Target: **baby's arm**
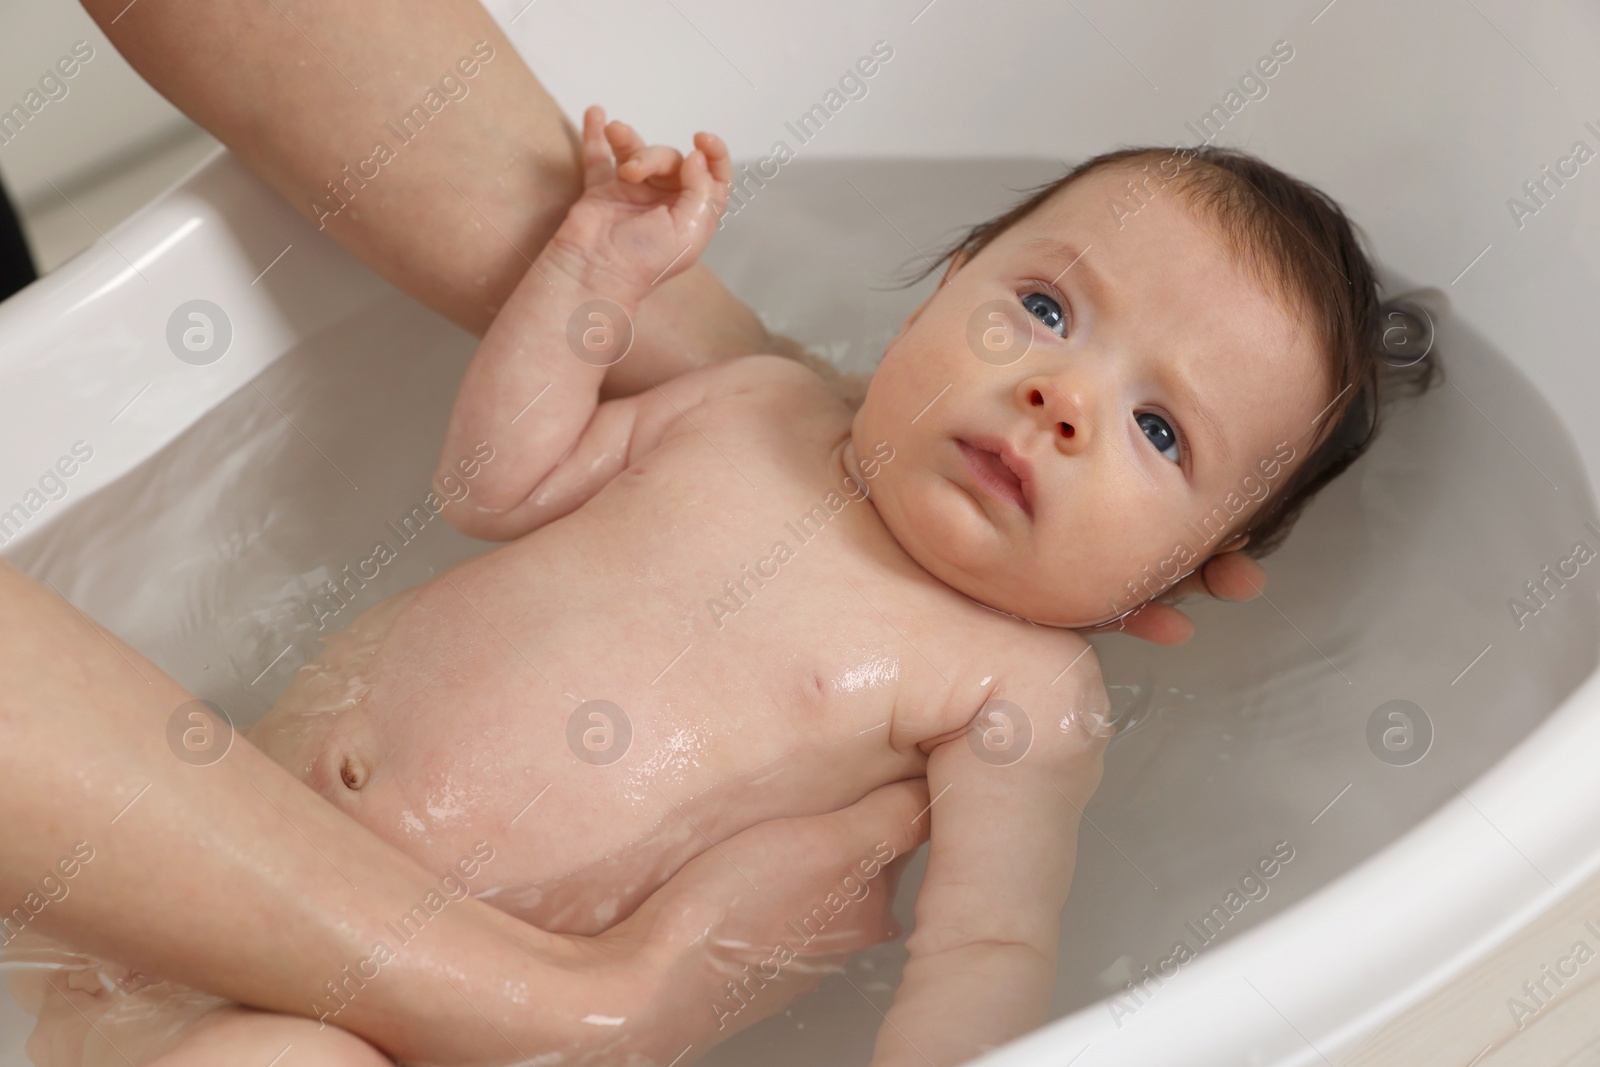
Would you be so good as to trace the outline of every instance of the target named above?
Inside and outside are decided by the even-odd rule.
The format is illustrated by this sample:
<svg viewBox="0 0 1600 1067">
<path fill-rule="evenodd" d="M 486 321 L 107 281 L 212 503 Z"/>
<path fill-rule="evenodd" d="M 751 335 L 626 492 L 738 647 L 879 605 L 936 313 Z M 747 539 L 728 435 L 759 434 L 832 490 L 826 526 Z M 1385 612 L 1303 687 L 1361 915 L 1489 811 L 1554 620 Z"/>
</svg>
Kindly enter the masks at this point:
<svg viewBox="0 0 1600 1067">
<path fill-rule="evenodd" d="M 491 539 L 513 539 L 554 516 L 534 504 L 543 483 L 572 451 L 597 414 L 599 389 L 608 365 L 623 357 L 637 306 L 655 285 L 692 265 L 707 245 L 727 199 L 731 166 L 724 143 L 711 134 L 696 134 L 697 149 L 685 159 L 669 147 L 647 146 L 624 123 L 605 124 L 603 110 L 593 106 L 584 114 L 583 151 L 585 190 L 497 315 L 467 369 L 451 414 L 434 486 L 444 496 L 440 483 L 473 455 L 482 462 L 468 498 L 445 512 L 454 526 L 471 535 Z"/>
<path fill-rule="evenodd" d="M 910 955 L 897 996 L 877 1039 L 872 1067 L 960 1064 L 1047 1021 L 1056 978 L 1060 915 L 1072 878 L 1080 812 L 1099 783 L 1110 708 L 1094 653 L 1087 649 L 1057 685 L 1003 675 L 971 730 L 936 740 L 927 768 L 932 826 L 926 874 L 915 904 L 915 928 L 907 943 Z M 1032 737 L 1024 749 L 1024 730 L 1015 709 L 1021 708 Z"/>
</svg>

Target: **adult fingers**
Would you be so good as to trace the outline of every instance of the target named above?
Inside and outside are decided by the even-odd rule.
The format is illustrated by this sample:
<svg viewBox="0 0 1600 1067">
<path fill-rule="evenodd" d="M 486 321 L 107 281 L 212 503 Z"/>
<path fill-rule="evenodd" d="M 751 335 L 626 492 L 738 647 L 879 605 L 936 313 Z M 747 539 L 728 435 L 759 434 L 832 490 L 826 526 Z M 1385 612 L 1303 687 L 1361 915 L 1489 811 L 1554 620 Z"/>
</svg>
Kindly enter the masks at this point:
<svg viewBox="0 0 1600 1067">
<path fill-rule="evenodd" d="M 1194 624 L 1183 611 L 1171 603 L 1193 595 L 1209 596 L 1232 601 L 1247 601 L 1259 596 L 1266 584 L 1266 572 L 1257 561 L 1236 550 L 1216 554 L 1205 565 L 1186 576 L 1156 599 L 1146 603 L 1136 611 L 1111 622 L 1088 628 L 1080 632 L 1119 632 L 1160 645 L 1169 646 L 1184 644 L 1193 636 Z"/>
<path fill-rule="evenodd" d="M 1135 611 L 1110 622 L 1083 629 L 1079 633 L 1114 632 L 1149 641 L 1157 645 L 1172 646 L 1184 644 L 1193 636 L 1194 624 L 1181 610 L 1160 601 L 1149 601 Z"/>
<path fill-rule="evenodd" d="M 1201 570 L 1199 574 L 1189 576 L 1200 580 L 1200 587 L 1194 590 L 1227 600 L 1244 601 L 1253 599 L 1261 593 L 1267 581 L 1266 572 L 1257 561 L 1236 550 L 1215 555 Z"/>
</svg>

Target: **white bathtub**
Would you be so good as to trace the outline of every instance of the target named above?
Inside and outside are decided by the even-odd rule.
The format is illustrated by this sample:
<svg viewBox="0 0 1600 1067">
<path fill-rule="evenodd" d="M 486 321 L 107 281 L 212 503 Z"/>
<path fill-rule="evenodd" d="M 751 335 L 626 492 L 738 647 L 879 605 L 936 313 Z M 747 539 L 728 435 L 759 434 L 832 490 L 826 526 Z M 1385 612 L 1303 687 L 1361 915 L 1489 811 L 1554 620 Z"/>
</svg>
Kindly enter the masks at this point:
<svg viewBox="0 0 1600 1067">
<path fill-rule="evenodd" d="M 1201 605 L 1195 641 L 1179 651 L 1096 637 L 1114 697 L 1130 725 L 1112 746 L 1066 915 L 1057 1021 L 991 1057 L 1006 1065 L 1346 1063 L 1398 1016 L 1533 927 L 1600 867 L 1599 561 L 1519 629 L 1507 604 L 1582 539 L 1599 547 L 1600 436 L 1589 429 L 1600 390 L 1592 306 L 1600 285 L 1600 164 L 1585 167 L 1518 229 L 1505 202 L 1581 138 L 1600 148 L 1600 81 L 1588 59 L 1600 39 L 1600 16 L 1575 4 L 1547 8 L 1528 26 L 1512 6 L 1420 4 L 1399 13 L 1359 0 L 1283 15 L 1267 3 L 1209 11 L 1167 6 L 862 7 L 840 1 L 781 16 L 727 4 L 529 9 L 495 7 L 569 113 L 596 99 L 658 141 L 717 129 L 744 159 L 761 157 L 876 39 L 896 55 L 730 222 L 707 258 L 776 327 L 859 369 L 930 286 L 883 292 L 889 273 L 1073 160 L 1122 142 L 1192 142 L 1186 127 L 1280 39 L 1296 53 L 1218 140 L 1248 147 L 1330 191 L 1365 228 L 1395 285 L 1435 287 L 1447 385 L 1393 414 L 1376 448 L 1319 499 L 1269 568 L 1268 597 L 1249 605 Z M 2 549 L 201 695 L 251 723 L 316 647 L 313 587 L 368 554 L 384 523 L 421 500 L 470 338 L 382 284 L 223 154 L 93 248 L 0 307 L 0 516 L 80 441 L 94 452 Z M 714 1064 L 863 1063 L 879 1015 L 849 983 L 831 978 L 815 995 L 708 1056 Z M 1294 855 L 1174 978 L 1131 997 L 1122 982 L 1163 957 L 1273 847 Z M 1420 705 L 1436 732 L 1428 755 L 1409 767 L 1380 762 L 1365 741 L 1371 713 L 1394 698 Z M 479 549 L 440 522 L 400 553 L 363 594 L 367 604 Z M 180 361 L 166 339 L 171 313 L 194 298 L 222 307 L 233 328 L 227 355 L 205 366 Z M 902 955 L 890 945 L 852 963 L 852 982 L 885 1007 Z M 1469 1063 L 1488 1043 L 1464 1026 L 1397 1063 Z M 1495 1012 L 1533 971 L 1483 980 Z M 619 35 L 593 70 L 594 51 L 560 44 L 602 31 Z"/>
</svg>

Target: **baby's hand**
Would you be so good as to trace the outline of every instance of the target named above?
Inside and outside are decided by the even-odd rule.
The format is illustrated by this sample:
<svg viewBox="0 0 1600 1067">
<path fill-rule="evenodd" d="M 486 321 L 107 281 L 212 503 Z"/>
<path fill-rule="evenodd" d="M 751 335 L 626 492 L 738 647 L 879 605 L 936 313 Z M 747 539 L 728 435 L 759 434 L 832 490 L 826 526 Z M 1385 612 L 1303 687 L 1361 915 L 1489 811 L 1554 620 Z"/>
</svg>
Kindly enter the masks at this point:
<svg viewBox="0 0 1600 1067">
<path fill-rule="evenodd" d="M 632 128 L 621 122 L 605 123 L 603 108 L 594 105 L 584 112 L 582 144 L 585 189 L 546 248 L 575 277 L 604 289 L 621 286 L 618 296 L 640 301 L 652 287 L 692 266 L 707 245 L 729 197 L 732 170 L 726 145 L 717 136 L 701 131 L 694 136 L 697 148 L 686 157 L 668 146 L 647 146 Z"/>
</svg>

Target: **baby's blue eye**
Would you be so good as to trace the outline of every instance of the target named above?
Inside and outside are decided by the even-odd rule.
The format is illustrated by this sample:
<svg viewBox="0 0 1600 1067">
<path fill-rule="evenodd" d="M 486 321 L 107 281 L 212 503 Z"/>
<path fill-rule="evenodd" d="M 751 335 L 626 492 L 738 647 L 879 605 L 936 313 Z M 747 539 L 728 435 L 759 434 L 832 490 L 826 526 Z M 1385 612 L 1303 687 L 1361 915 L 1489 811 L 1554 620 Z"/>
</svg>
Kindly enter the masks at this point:
<svg viewBox="0 0 1600 1067">
<path fill-rule="evenodd" d="M 1175 463 L 1181 462 L 1181 452 L 1175 432 L 1165 419 L 1153 413 L 1136 414 L 1136 421 L 1155 447 Z"/>
<path fill-rule="evenodd" d="M 1058 302 L 1047 294 L 1040 292 L 1031 292 L 1022 297 L 1022 304 L 1058 336 L 1063 336 L 1066 328 L 1064 314 Z"/>
</svg>

